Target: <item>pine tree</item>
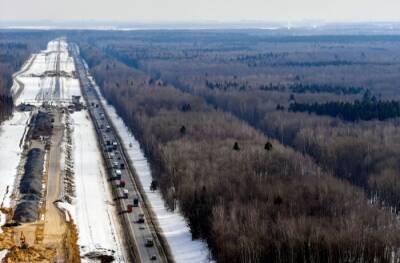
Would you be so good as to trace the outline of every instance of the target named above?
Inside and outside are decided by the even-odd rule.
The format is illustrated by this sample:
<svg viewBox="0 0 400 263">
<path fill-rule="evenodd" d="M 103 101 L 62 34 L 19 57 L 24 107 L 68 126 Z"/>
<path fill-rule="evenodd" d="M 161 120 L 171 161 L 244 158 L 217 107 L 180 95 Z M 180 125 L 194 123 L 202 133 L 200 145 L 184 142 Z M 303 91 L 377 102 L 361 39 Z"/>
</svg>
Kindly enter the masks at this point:
<svg viewBox="0 0 400 263">
<path fill-rule="evenodd" d="M 152 191 L 156 191 L 158 187 L 158 183 L 157 180 L 152 180 L 150 187 L 151 192 Z"/>
<path fill-rule="evenodd" d="M 233 148 L 233 150 L 239 151 L 240 149 L 238 142 L 235 142 Z"/>
<path fill-rule="evenodd" d="M 271 151 L 273 147 L 271 142 L 269 141 L 267 141 L 264 147 L 265 150 L 267 151 Z"/>
<path fill-rule="evenodd" d="M 183 125 L 180 129 L 180 133 L 183 135 L 186 134 L 186 127 Z"/>
</svg>

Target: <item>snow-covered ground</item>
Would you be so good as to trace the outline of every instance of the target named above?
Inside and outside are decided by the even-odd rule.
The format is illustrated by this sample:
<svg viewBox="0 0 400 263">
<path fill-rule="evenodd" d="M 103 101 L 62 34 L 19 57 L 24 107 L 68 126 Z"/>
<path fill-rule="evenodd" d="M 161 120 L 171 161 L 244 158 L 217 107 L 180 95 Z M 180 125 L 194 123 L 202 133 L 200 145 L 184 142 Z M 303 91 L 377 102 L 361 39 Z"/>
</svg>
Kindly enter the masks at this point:
<svg viewBox="0 0 400 263">
<path fill-rule="evenodd" d="M 74 95 L 81 96 L 80 88 L 80 84 L 78 79 L 72 78 L 60 78 L 60 86 L 61 84 L 60 96 L 61 98 L 70 99 Z"/>
<path fill-rule="evenodd" d="M 76 195 L 72 205 L 60 202 L 57 206 L 67 209 L 75 222 L 79 233 L 78 245 L 84 262 L 100 262 L 88 258 L 89 256 L 104 255 L 113 255 L 116 262 L 126 262 L 121 239 L 122 233 L 117 216 L 103 166 L 101 153 L 97 144 L 97 138 L 87 111 L 81 111 L 71 114 L 71 122 L 73 129 L 73 155 Z M 67 43 L 62 39 L 49 42 L 47 49 L 31 56 L 14 76 L 14 81 L 12 89 L 15 95 L 19 94 L 15 101 L 16 105 L 23 103 L 28 103 L 38 105 L 45 101 L 49 102 L 70 99 L 72 95 L 82 95 L 78 79 L 70 77 L 75 69 L 73 58 L 69 55 Z M 22 143 L 29 118 L 30 112 L 16 112 L 11 119 L 3 123 L 0 127 L 0 199 L 4 206 L 10 206 L 10 196 L 12 192 L 22 151 Z M 59 78 L 60 84 L 60 91 L 55 93 L 56 77 L 45 75 L 50 71 L 55 72 L 57 67 L 58 56 L 60 63 L 60 70 L 64 74 Z M 5 216 L 0 215 L 0 223 L 4 224 Z M 65 166 L 64 160 L 60 160 L 61 166 Z"/>
<path fill-rule="evenodd" d="M 14 112 L 13 117 L 0 125 L 0 143 L 1 147 L 0 152 L 0 196 L 2 205 L 6 207 L 10 207 L 10 194 L 12 193 L 19 163 L 21 156 L 24 136 L 28 121 L 29 121 L 30 114 L 26 112 Z M 1 213 L 1 223 L 4 223 L 5 217 Z"/>
<path fill-rule="evenodd" d="M 56 39 L 48 43 L 47 49 L 31 56 L 19 72 L 14 76 L 15 78 L 12 89 L 13 94 L 18 95 L 15 100 L 15 104 L 28 103 L 38 105 L 45 101 L 50 103 L 63 101 L 71 99 L 72 95 L 80 95 L 79 83 L 77 79 L 73 78 L 72 74 L 75 69 L 74 61 L 68 50 L 68 43 L 63 39 Z M 57 71 L 58 60 L 59 62 L 59 70 L 63 75 L 59 77 L 60 83 L 60 88 L 59 93 L 56 89 L 56 78 L 53 73 Z"/>
<path fill-rule="evenodd" d="M 31 56 L 14 76 L 18 81 L 14 81 L 13 89 L 15 93 L 20 87 L 18 82 L 22 83 L 23 87 L 23 91 L 16 101 L 16 104 L 29 100 L 33 100 L 46 97 L 45 91 L 49 91 L 54 89 L 55 81 L 55 77 L 32 77 L 31 75 L 37 74 L 39 75 L 47 71 L 55 70 L 55 65 L 58 47 L 58 43 L 60 42 L 61 57 L 60 62 L 71 75 L 74 68 L 74 64 L 71 56 L 68 53 L 66 41 L 51 41 L 46 50 Z M 0 143 L 1 147 L 0 154 L 0 199 L 3 205 L 7 207 L 10 205 L 10 195 L 12 192 L 22 149 L 22 141 L 30 114 L 29 112 L 17 112 L 16 110 L 10 120 L 5 121 L 0 127 Z M 65 78 L 61 78 L 60 80 L 64 96 L 69 98 L 73 94 L 80 95 L 79 83 L 77 79 Z"/>
<path fill-rule="evenodd" d="M 94 128 L 87 111 L 76 112 L 71 115 L 73 131 L 73 154 L 76 190 L 76 199 L 73 205 L 69 210 L 78 228 L 79 236 L 78 244 L 81 250 L 81 256 L 91 253 L 97 253 L 115 256 L 115 262 L 127 262 L 121 249 L 122 245 L 118 235 L 119 227 L 116 222 L 118 222 L 117 214 L 113 205 L 112 197 L 106 177 L 106 173 L 102 164 L 102 158 L 100 150 L 98 146 Z M 83 261 L 90 262 L 88 258 L 83 258 Z"/>
<path fill-rule="evenodd" d="M 108 104 L 106 100 L 102 97 L 98 87 L 96 86 L 97 91 L 101 97 L 102 102 L 122 141 L 129 157 L 143 186 L 146 195 L 157 218 L 160 227 L 170 247 L 172 255 L 177 263 L 196 262 L 209 262 L 209 251 L 206 243 L 200 240 L 192 240 L 190 229 L 184 217 L 177 211 L 173 212 L 166 209 L 160 192 L 156 191 L 150 191 L 149 187 L 152 181 L 151 170 L 148 162 L 138 142 L 118 115 L 112 105 Z"/>
</svg>

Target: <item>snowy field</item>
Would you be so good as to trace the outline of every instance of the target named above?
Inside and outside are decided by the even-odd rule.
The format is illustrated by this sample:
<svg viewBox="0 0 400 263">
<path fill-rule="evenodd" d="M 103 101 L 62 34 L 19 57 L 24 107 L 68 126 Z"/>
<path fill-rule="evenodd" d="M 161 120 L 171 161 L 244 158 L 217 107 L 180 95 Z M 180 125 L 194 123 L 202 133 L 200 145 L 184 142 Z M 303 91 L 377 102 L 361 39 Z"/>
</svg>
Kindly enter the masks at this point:
<svg viewBox="0 0 400 263">
<path fill-rule="evenodd" d="M 115 111 L 114 107 L 108 104 L 105 99 L 101 96 L 102 103 L 117 130 L 120 137 L 123 141 L 124 146 L 144 189 L 146 195 L 156 216 L 165 237 L 171 249 L 172 255 L 177 263 L 193 262 L 194 263 L 209 262 L 209 251 L 205 242 L 198 240 L 192 240 L 190 229 L 184 217 L 177 211 L 173 212 L 166 209 L 160 192 L 156 191 L 154 192 L 149 189 L 152 179 L 150 167 L 139 144 L 122 120 Z M 98 87 L 96 86 L 97 92 L 101 95 Z"/>
<path fill-rule="evenodd" d="M 80 95 L 79 81 L 72 77 L 72 73 L 75 69 L 74 61 L 68 50 L 68 45 L 66 41 L 62 39 L 56 39 L 48 43 L 47 49 L 31 56 L 18 73 L 14 76 L 15 78 L 12 89 L 13 94 L 18 94 L 18 96 L 15 100 L 15 104 L 18 105 L 22 103 L 40 104 L 44 101 L 51 102 L 61 102 L 65 100 L 70 100 L 72 95 Z M 59 64 L 59 69 L 62 74 L 63 75 L 59 78 L 60 82 L 59 90 L 56 89 L 56 77 L 48 74 L 56 72 L 58 62 Z"/>
<path fill-rule="evenodd" d="M 61 98 L 70 99 L 73 95 L 80 96 L 81 96 L 80 85 L 79 81 L 78 79 L 70 78 L 60 78 L 60 84 L 62 88 L 61 88 L 60 92 L 60 96 Z"/>
<path fill-rule="evenodd" d="M 71 115 L 73 131 L 73 155 L 75 172 L 76 198 L 75 202 L 69 210 L 78 228 L 79 236 L 78 243 L 80 247 L 81 256 L 96 253 L 115 256 L 115 262 L 127 262 L 124 258 L 123 252 L 121 251 L 122 245 L 117 235 L 119 226 L 115 224 L 118 220 L 110 191 L 106 177 L 106 173 L 102 164 L 102 158 L 100 150 L 98 146 L 94 128 L 87 111 L 76 112 Z M 88 258 L 83 258 L 83 262 L 90 262 Z"/>
<path fill-rule="evenodd" d="M 22 151 L 23 140 L 30 114 L 26 112 L 14 112 L 12 118 L 2 123 L 0 127 L 0 143 L 1 147 L 0 154 L 0 196 L 2 205 L 6 207 L 10 207 L 10 195 L 13 190 L 13 188 Z M 1 222 L 4 223 L 5 218 L 1 213 Z"/>
</svg>

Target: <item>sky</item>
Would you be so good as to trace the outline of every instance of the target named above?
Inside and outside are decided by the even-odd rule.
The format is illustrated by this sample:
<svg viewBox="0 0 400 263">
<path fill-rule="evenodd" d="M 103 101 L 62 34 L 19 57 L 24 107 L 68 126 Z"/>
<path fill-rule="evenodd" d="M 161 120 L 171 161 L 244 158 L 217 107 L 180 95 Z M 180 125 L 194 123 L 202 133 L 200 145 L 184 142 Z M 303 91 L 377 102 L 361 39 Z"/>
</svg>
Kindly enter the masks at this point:
<svg viewBox="0 0 400 263">
<path fill-rule="evenodd" d="M 247 20 L 272 21 L 322 20 L 329 21 L 400 21 L 400 0 L 394 0 L 106 0 L 0 0 L 0 20 L 62 20 L 87 21 L 94 20 L 107 21 L 158 22 L 196 21 L 205 20 L 227 22 Z"/>
</svg>

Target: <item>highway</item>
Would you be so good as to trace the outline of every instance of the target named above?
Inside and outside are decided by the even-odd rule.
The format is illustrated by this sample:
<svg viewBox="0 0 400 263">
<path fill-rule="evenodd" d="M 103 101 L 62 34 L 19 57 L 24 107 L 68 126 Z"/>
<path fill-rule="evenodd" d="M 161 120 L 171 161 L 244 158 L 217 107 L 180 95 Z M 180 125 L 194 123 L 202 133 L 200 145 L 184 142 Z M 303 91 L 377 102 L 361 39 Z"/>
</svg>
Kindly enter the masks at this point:
<svg viewBox="0 0 400 263">
<path fill-rule="evenodd" d="M 75 61 L 76 72 L 80 82 L 82 93 L 86 102 L 88 110 L 94 124 L 104 160 L 108 172 L 108 176 L 119 211 L 124 229 L 125 239 L 134 262 L 170 262 L 167 258 L 166 250 L 162 244 L 155 230 L 156 229 L 150 217 L 151 213 L 144 202 L 139 188 L 135 178 L 133 169 L 125 156 L 125 152 L 114 128 L 101 103 L 97 93 L 90 80 L 89 75 L 79 54 L 79 50 L 76 44 L 71 44 L 71 53 Z M 134 204 L 136 199 L 138 203 Z"/>
</svg>

